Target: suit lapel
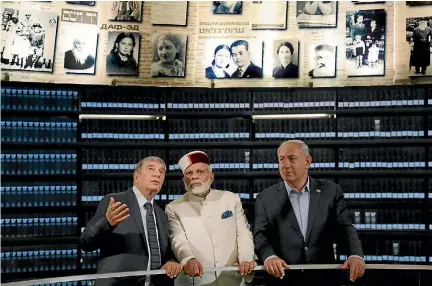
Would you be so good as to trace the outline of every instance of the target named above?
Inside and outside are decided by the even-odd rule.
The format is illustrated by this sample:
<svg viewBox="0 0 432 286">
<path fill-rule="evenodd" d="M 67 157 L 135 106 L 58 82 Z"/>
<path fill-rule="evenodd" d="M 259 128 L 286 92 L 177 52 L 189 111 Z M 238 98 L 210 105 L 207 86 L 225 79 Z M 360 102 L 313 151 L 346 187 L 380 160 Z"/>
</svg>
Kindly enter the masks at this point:
<svg viewBox="0 0 432 286">
<path fill-rule="evenodd" d="M 303 238 L 299 225 L 290 201 L 288 196 L 288 192 L 283 181 L 279 185 L 276 195 L 277 199 L 281 205 L 281 211 L 283 219 L 286 223 L 292 227 L 299 236 Z"/>
<path fill-rule="evenodd" d="M 317 191 L 318 189 L 318 184 L 316 180 L 312 178 L 310 178 L 310 200 L 309 207 L 308 220 L 306 236 L 306 241 L 305 239 L 306 244 L 307 244 L 310 237 L 314 222 L 317 214 L 319 210 L 319 206 L 321 195 L 321 191 Z"/>
<path fill-rule="evenodd" d="M 146 239 L 144 230 L 143 221 L 138 203 L 138 202 L 132 189 L 129 189 L 127 193 L 128 197 L 128 205 L 130 212 L 130 214 L 134 221 L 138 230 L 141 240 L 143 244 L 143 248 L 148 255 L 148 251 Z"/>
</svg>

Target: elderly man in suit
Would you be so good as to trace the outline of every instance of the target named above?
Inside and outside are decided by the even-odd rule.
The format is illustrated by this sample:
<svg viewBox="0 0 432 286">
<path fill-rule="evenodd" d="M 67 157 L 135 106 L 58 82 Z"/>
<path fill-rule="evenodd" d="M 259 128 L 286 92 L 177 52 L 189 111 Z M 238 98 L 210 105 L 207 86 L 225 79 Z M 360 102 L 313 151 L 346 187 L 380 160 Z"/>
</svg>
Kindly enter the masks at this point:
<svg viewBox="0 0 432 286">
<path fill-rule="evenodd" d="M 176 281 L 176 285 L 192 285 L 192 279 L 196 279 L 194 285 L 230 286 L 244 285 L 243 276 L 247 279 L 252 277 L 248 275 L 255 268 L 253 239 L 247 223 L 239 196 L 231 192 L 212 189 L 210 187 L 214 179 L 207 154 L 200 151 L 194 151 L 183 156 L 178 163 L 184 175 L 184 182 L 187 193 L 166 206 L 166 212 L 168 216 L 171 244 L 174 254 L 183 266 L 184 272 L 190 276 L 180 275 Z M 235 272 L 217 272 L 203 273 L 203 267 L 225 267 L 227 266 L 238 266 L 241 273 Z M 192 278 L 198 276 L 202 278 Z"/>
<path fill-rule="evenodd" d="M 308 176 L 308 170 L 312 162 L 312 158 L 309 154 L 308 147 L 305 143 L 299 140 L 291 140 L 282 143 L 278 150 L 279 171 L 283 181 L 264 190 L 256 197 L 255 210 L 255 224 L 254 231 L 255 249 L 259 259 L 263 262 L 266 269 L 269 274 L 280 279 L 269 278 L 269 285 L 288 285 L 292 283 L 300 285 L 313 285 L 321 283 L 336 285 L 343 283 L 344 277 L 340 271 L 315 271 L 311 273 L 296 271 L 287 271 L 285 276 L 285 269 L 289 269 L 289 265 L 300 264 L 330 264 L 335 263 L 333 241 L 338 240 L 348 246 L 349 257 L 342 267 L 343 269 L 350 268 L 350 280 L 354 281 L 362 276 L 365 270 L 362 247 L 354 226 L 348 219 L 348 212 L 341 187 L 333 183 L 322 180 L 317 180 Z"/>
<path fill-rule="evenodd" d="M 154 203 L 154 197 L 160 190 L 165 179 L 166 166 L 163 160 L 157 157 L 147 157 L 140 161 L 136 166 L 133 178 L 133 187 L 124 192 L 111 194 L 104 197 L 99 204 L 95 215 L 88 223 L 80 238 L 81 248 L 85 251 L 93 251 L 100 248 L 101 259 L 98 266 L 98 273 L 164 269 L 167 275 L 148 276 L 144 277 L 134 276 L 123 278 L 100 279 L 96 281 L 96 286 L 121 285 L 132 285 L 159 286 L 172 285 L 174 281 L 170 279 L 175 277 L 181 272 L 181 265 L 175 261 L 169 242 L 168 229 L 168 220 L 164 211 Z"/>
<path fill-rule="evenodd" d="M 238 68 L 231 76 L 233 78 L 262 78 L 263 74 L 262 73 L 262 69 L 251 62 L 251 57 L 249 49 L 249 43 L 245 40 L 237 40 L 231 44 L 232 59 Z"/>
</svg>

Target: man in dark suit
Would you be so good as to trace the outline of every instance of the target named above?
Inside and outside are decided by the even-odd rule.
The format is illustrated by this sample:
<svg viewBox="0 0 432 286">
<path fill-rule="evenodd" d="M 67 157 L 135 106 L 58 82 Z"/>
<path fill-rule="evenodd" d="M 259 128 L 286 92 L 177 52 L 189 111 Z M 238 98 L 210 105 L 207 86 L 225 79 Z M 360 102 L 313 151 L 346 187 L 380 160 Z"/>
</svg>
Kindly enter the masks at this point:
<svg viewBox="0 0 432 286">
<path fill-rule="evenodd" d="M 291 140 L 282 143 L 278 150 L 279 170 L 283 181 L 264 190 L 256 197 L 255 208 L 255 225 L 254 230 L 255 250 L 258 257 L 264 265 L 269 274 L 280 279 L 269 278 L 269 285 L 290 285 L 286 283 L 302 285 L 317 285 L 314 283 L 321 283 L 337 285 L 343 282 L 343 276 L 341 271 L 331 271 L 311 270 L 313 272 L 287 271 L 285 276 L 285 269 L 289 269 L 289 265 L 302 264 L 335 264 L 333 245 L 334 240 L 338 241 L 347 246 L 349 258 L 341 268 L 350 270 L 350 280 L 354 281 L 362 276 L 365 270 L 362 247 L 354 226 L 348 219 L 348 213 L 341 187 L 333 183 L 321 180 L 316 180 L 308 176 L 308 169 L 312 162 L 312 158 L 309 154 L 308 147 L 305 143 L 299 140 Z"/>
<path fill-rule="evenodd" d="M 157 157 L 148 157 L 137 163 L 133 177 L 134 186 L 127 191 L 108 195 L 103 198 L 99 204 L 95 215 L 88 223 L 80 239 L 81 248 L 85 251 L 93 251 L 99 248 L 101 259 L 98 266 L 98 273 L 103 273 L 146 270 L 165 269 L 167 276 L 159 275 L 142 277 L 134 276 L 123 278 L 116 278 L 100 279 L 96 281 L 96 286 L 107 285 L 133 285 L 158 286 L 173 285 L 173 278 L 181 272 L 181 265 L 175 261 L 169 242 L 168 221 L 167 216 L 163 210 L 155 204 L 153 198 L 160 190 L 165 179 L 166 166 L 163 160 Z"/>
<path fill-rule="evenodd" d="M 232 57 L 235 64 L 237 65 L 238 69 L 232 74 L 231 78 L 262 78 L 262 69 L 251 62 L 251 58 L 249 50 L 249 45 L 247 41 L 243 40 L 236 40 L 231 46 Z"/>
</svg>

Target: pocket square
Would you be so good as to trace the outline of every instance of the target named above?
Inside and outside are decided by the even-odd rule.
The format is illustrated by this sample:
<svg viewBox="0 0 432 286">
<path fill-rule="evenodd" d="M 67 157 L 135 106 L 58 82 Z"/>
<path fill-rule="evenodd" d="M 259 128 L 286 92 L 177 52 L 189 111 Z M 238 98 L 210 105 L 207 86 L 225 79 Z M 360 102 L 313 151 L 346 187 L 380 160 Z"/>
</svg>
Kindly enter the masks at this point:
<svg viewBox="0 0 432 286">
<path fill-rule="evenodd" d="M 226 211 L 222 214 L 222 219 L 225 219 L 230 217 L 233 216 L 232 211 L 228 210 Z"/>
</svg>

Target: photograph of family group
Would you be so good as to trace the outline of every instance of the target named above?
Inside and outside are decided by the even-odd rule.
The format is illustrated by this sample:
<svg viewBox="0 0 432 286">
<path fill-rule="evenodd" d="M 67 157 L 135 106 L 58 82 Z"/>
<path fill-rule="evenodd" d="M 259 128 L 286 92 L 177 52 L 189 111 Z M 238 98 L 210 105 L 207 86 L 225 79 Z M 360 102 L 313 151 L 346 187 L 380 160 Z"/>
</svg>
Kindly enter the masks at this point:
<svg viewBox="0 0 432 286">
<path fill-rule="evenodd" d="M 58 17 L 55 13 L 21 9 L 17 9 L 4 7 L 2 11 L 1 44 L 1 68 L 5 70 L 26 70 L 35 71 L 52 72 L 54 64 L 54 55 L 58 21 Z"/>
<path fill-rule="evenodd" d="M 348 76 L 376 76 L 385 74 L 385 57 L 386 46 L 385 42 L 386 26 L 386 13 L 384 9 L 377 9 L 373 10 L 365 10 L 351 11 L 346 13 L 346 70 Z"/>
<path fill-rule="evenodd" d="M 206 78 L 212 79 L 235 78 L 262 78 L 263 74 L 262 70 L 263 64 L 263 42 L 256 40 L 247 40 L 243 39 L 231 40 L 217 40 L 213 39 L 206 42 L 205 59 L 206 65 L 205 74 Z"/>
</svg>

